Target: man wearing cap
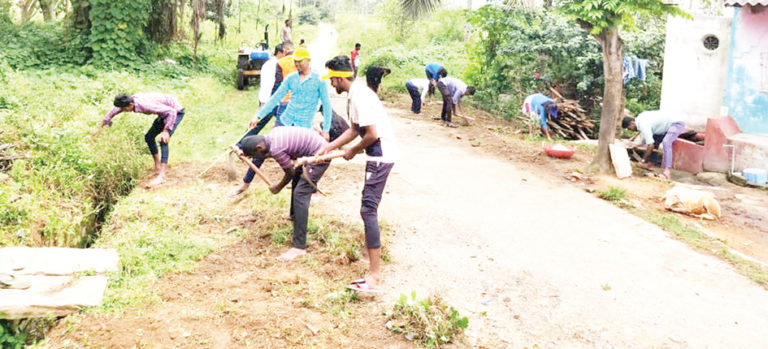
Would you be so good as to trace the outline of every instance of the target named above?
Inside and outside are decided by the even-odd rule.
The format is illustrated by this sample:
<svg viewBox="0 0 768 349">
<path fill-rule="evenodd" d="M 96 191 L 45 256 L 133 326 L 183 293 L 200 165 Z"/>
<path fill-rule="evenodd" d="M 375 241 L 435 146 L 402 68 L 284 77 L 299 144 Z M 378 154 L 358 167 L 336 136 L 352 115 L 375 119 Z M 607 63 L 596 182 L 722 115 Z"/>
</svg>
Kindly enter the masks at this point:
<svg viewBox="0 0 768 349">
<path fill-rule="evenodd" d="M 522 112 L 533 120 L 531 121 L 540 123 L 540 128 L 542 132 L 547 138 L 549 140 L 551 140 L 551 136 L 548 125 L 548 116 L 552 119 L 557 119 L 559 114 L 556 102 L 548 96 L 541 93 L 536 93 L 525 98 L 522 108 Z"/>
<path fill-rule="evenodd" d="M 318 163 L 305 165 L 294 169 L 292 161 L 300 157 L 311 156 L 326 145 L 327 141 L 314 130 L 292 126 L 274 128 L 265 136 L 258 135 L 245 137 L 240 143 L 240 150 L 247 156 L 262 158 L 273 157 L 284 171 L 284 175 L 281 181 L 272 185 L 269 190 L 274 194 L 279 193 L 288 183 L 292 181 L 291 206 L 290 210 L 293 222 L 293 232 L 292 247 L 277 258 L 282 261 L 290 261 L 306 253 L 306 239 L 310 200 L 315 186 L 328 167 L 329 163 Z M 306 172 L 300 176 L 301 171 Z"/>
<path fill-rule="evenodd" d="M 329 132 L 332 125 L 332 109 L 326 85 L 320 78 L 317 73 L 311 72 L 309 53 L 305 47 L 299 47 L 292 56 L 283 57 L 279 62 L 288 59 L 295 62 L 294 66 L 297 70 L 287 76 L 270 98 L 261 108 L 249 125 L 249 129 L 254 129 L 284 97 L 290 94 L 290 100 L 276 116 L 275 126 L 295 126 L 312 129 L 314 116 L 317 111 L 318 102 L 322 102 L 322 112 L 323 116 L 322 131 L 323 136 L 327 141 L 330 136 Z M 233 194 L 237 195 L 247 190 L 256 173 L 249 169 L 241 185 L 234 190 Z M 252 161 L 259 168 L 263 162 L 263 158 L 254 157 Z"/>
<path fill-rule="evenodd" d="M 370 262 L 369 274 L 365 278 L 352 282 L 347 288 L 362 292 L 377 292 L 381 281 L 380 268 L 381 252 L 380 235 L 377 212 L 388 176 L 393 167 L 397 154 L 397 147 L 392 126 L 384 108 L 375 92 L 361 82 L 356 82 L 349 57 L 339 55 L 325 64 L 329 71 L 325 78 L 329 78 L 337 93 L 348 92 L 347 103 L 348 116 L 352 126 L 338 138 L 318 151 L 316 155 L 323 155 L 348 143 L 360 136 L 361 140 L 348 149 L 343 157 L 348 161 L 364 149 L 367 155 L 365 182 L 362 194 L 361 215 L 364 225 L 366 246 Z"/>
<path fill-rule="evenodd" d="M 318 107 L 318 102 L 322 102 L 323 110 L 323 135 L 325 139 L 329 139 L 329 132 L 332 121 L 332 108 L 326 84 L 317 73 L 311 71 L 310 64 L 310 56 L 308 50 L 303 47 L 298 47 L 294 53 L 293 57 L 297 71 L 288 75 L 266 104 L 262 107 L 249 125 L 249 128 L 253 128 L 259 120 L 267 115 L 287 93 L 291 92 L 291 99 L 283 113 L 278 116 L 278 122 L 285 126 L 297 126 L 311 129 L 313 120 Z"/>
</svg>

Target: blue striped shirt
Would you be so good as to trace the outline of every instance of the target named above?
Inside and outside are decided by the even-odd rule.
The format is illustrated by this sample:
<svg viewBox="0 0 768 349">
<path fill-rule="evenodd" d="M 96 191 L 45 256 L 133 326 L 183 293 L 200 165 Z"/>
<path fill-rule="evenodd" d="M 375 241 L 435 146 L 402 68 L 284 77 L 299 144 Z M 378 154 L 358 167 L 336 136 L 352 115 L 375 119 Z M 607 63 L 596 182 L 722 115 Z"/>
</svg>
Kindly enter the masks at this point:
<svg viewBox="0 0 768 349">
<path fill-rule="evenodd" d="M 326 84 L 317 73 L 311 72 L 308 78 L 301 83 L 299 72 L 295 72 L 287 76 L 266 104 L 259 111 L 258 118 L 262 119 L 274 109 L 288 91 L 292 92 L 291 99 L 286 109 L 282 114 L 279 119 L 282 125 L 289 126 L 297 126 L 307 128 L 312 128 L 313 119 L 318 107 L 318 101 L 322 102 L 323 108 L 323 132 L 329 132 L 332 121 L 332 107 Z"/>
<path fill-rule="evenodd" d="M 290 126 L 274 127 L 265 137 L 265 141 L 269 147 L 269 155 L 273 157 L 284 171 L 289 171 L 292 167 L 292 160 L 305 156 L 312 156 L 321 148 L 327 144 L 327 141 L 314 130 L 300 127 Z"/>
</svg>

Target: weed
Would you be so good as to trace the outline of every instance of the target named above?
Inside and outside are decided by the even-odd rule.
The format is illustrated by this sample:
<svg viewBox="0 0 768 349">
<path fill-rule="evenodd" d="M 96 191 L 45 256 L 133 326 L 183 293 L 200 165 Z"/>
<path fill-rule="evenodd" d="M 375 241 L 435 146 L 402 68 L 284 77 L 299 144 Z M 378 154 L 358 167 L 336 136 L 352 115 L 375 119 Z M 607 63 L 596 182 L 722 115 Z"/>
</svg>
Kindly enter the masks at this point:
<svg viewBox="0 0 768 349">
<path fill-rule="evenodd" d="M 600 190 L 596 192 L 597 196 L 605 200 L 610 201 L 615 203 L 622 200 L 626 197 L 626 193 L 625 189 L 618 187 L 614 187 L 612 186 L 604 190 Z"/>
<path fill-rule="evenodd" d="M 434 296 L 421 300 L 417 300 L 415 291 L 413 291 L 410 298 L 403 293 L 395 304 L 392 310 L 387 312 L 387 328 L 394 333 L 404 334 L 407 339 L 417 341 L 428 346 L 436 346 L 452 342 L 458 338 L 468 326 L 468 318 L 460 316 L 457 310 L 445 304 L 441 298 Z"/>
</svg>

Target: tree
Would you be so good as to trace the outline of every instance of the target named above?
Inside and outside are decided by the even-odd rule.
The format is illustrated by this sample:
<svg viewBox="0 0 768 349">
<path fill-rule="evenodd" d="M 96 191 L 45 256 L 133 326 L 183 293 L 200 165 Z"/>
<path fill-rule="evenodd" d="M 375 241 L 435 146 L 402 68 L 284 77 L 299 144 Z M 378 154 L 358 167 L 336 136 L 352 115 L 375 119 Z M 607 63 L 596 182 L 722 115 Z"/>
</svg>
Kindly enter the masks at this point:
<svg viewBox="0 0 768 349">
<path fill-rule="evenodd" d="M 201 28 L 200 27 L 206 15 L 206 5 L 204 0 L 191 0 L 190 4 L 192 8 L 191 26 L 193 30 L 193 39 L 194 57 L 197 61 L 197 50 L 199 42 L 202 36 Z"/>
<path fill-rule="evenodd" d="M 613 143 L 618 120 L 623 113 L 622 48 L 622 41 L 620 35 L 620 27 L 633 25 L 635 16 L 644 16 L 659 17 L 667 15 L 689 16 L 675 5 L 666 3 L 661 0 L 560 0 L 558 10 L 575 20 L 599 42 L 602 49 L 604 78 L 605 82 L 597 153 L 590 167 L 602 173 L 608 173 L 611 169 L 611 164 L 609 156 L 609 144 Z"/>
<path fill-rule="evenodd" d="M 55 21 L 56 15 L 55 11 L 58 1 L 56 0 L 38 0 L 45 22 L 51 22 Z"/>
</svg>

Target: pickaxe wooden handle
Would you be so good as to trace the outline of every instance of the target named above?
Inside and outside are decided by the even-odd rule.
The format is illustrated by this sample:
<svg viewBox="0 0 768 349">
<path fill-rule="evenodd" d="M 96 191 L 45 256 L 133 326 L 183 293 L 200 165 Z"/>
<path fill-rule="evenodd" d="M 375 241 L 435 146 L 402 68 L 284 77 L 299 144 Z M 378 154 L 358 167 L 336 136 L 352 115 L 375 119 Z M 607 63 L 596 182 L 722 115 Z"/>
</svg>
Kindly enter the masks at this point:
<svg viewBox="0 0 768 349">
<path fill-rule="evenodd" d="M 330 153 L 324 155 L 315 157 L 316 156 L 311 156 L 303 157 L 299 158 L 294 161 L 294 168 L 304 165 L 309 164 L 326 162 L 330 160 L 344 156 L 345 152 L 341 151 L 338 151 Z"/>
<path fill-rule="evenodd" d="M 242 161 L 250 167 L 270 188 L 273 184 L 271 182 L 261 170 L 253 164 L 249 158 L 244 155 L 240 155 L 240 149 L 238 149 L 236 145 L 232 145 L 232 150 L 233 150 L 235 154 L 237 154 L 241 161 Z"/>
</svg>

